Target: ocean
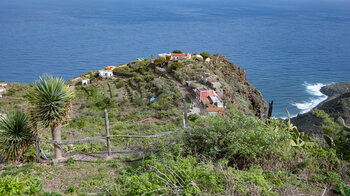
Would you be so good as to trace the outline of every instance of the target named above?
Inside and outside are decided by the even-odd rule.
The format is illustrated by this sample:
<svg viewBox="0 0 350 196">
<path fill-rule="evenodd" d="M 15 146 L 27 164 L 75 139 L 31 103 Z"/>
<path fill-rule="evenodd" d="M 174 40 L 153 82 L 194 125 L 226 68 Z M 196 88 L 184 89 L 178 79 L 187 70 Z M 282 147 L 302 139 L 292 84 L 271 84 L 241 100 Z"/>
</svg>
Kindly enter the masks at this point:
<svg viewBox="0 0 350 196">
<path fill-rule="evenodd" d="M 151 54 L 170 52 L 178 48 L 184 52 L 199 53 L 203 51 L 221 54 L 245 70 L 249 82 L 262 92 L 264 98 L 267 102 L 274 100 L 274 117 L 285 117 L 286 108 L 293 115 L 306 112 L 328 97 L 318 91 L 324 85 L 334 82 L 350 80 L 350 2 L 345 0 L 243 0 L 179 0 L 175 1 L 165 0 L 50 0 L 0 0 L 0 81 L 33 83 L 42 73 L 51 73 L 67 80 L 92 70 L 97 70 L 109 65 L 117 65 L 129 62 L 141 57 L 150 58 Z"/>
</svg>

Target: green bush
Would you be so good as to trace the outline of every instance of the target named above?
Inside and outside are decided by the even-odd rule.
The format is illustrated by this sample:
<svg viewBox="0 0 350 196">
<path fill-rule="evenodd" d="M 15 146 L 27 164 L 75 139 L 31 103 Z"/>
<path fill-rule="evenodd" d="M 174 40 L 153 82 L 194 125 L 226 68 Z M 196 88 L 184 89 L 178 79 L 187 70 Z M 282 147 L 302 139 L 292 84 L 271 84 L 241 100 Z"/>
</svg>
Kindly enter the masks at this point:
<svg viewBox="0 0 350 196">
<path fill-rule="evenodd" d="M 200 119 L 200 116 L 195 114 L 191 114 L 190 116 L 189 114 L 188 120 L 194 122 L 199 119 Z"/>
<path fill-rule="evenodd" d="M 123 81 L 119 81 L 116 85 L 116 88 L 120 89 L 121 88 L 125 86 L 125 83 Z"/>
<path fill-rule="evenodd" d="M 178 62 L 173 62 L 169 67 L 168 65 L 167 71 L 170 73 L 174 72 L 173 71 L 181 69 L 183 66 L 183 64 Z"/>
<path fill-rule="evenodd" d="M 223 160 L 218 164 L 198 162 L 195 157 L 190 156 L 186 157 L 175 157 L 171 156 L 158 160 L 153 155 L 150 160 L 146 160 L 143 166 L 135 169 L 130 167 L 126 167 L 120 172 L 121 176 L 115 182 L 122 184 L 117 195 L 158 195 L 162 194 L 169 195 L 244 195 L 248 194 L 259 195 L 263 195 L 268 192 L 272 195 L 277 193 L 271 191 L 271 187 L 265 177 L 262 170 L 259 166 L 255 166 L 247 170 L 237 170 L 226 165 L 227 161 Z"/>
<path fill-rule="evenodd" d="M 40 193 L 42 190 L 42 184 L 41 179 L 29 176 L 26 176 L 22 178 L 20 178 L 17 176 L 13 177 L 11 176 L 7 176 L 5 177 L 1 177 L 0 180 L 0 195 L 19 195 L 30 194 L 28 195 Z"/>
<path fill-rule="evenodd" d="M 236 165 L 241 168 L 245 168 L 255 164 L 274 166 L 277 160 L 282 161 L 292 157 L 292 150 L 290 144 L 290 135 L 282 129 L 283 125 L 279 123 L 270 126 L 265 124 L 261 120 L 254 117 L 246 116 L 243 113 L 234 111 L 224 117 L 218 116 L 204 118 L 197 120 L 193 128 L 189 130 L 184 136 L 185 146 L 188 146 L 188 153 L 198 153 L 210 159 L 217 160 L 224 158 L 228 160 L 230 165 Z"/>
<path fill-rule="evenodd" d="M 338 119 L 338 122 L 335 122 L 333 118 L 332 118 L 325 112 L 324 111 L 315 109 L 312 112 L 315 116 L 323 120 L 322 128 L 324 132 L 325 133 L 324 138 L 329 147 L 335 149 L 339 157 L 345 160 L 349 161 L 350 159 L 350 127 L 346 125 L 343 119 L 341 118 Z"/>
<path fill-rule="evenodd" d="M 34 142 L 31 141 L 33 134 L 29 125 L 29 119 L 28 115 L 18 111 L 11 113 L 7 113 L 6 117 L 0 119 L 0 153 L 4 156 L 6 160 L 13 161 L 18 161 L 22 158 L 23 154 L 28 147 Z"/>
<path fill-rule="evenodd" d="M 181 55 L 182 51 L 180 50 L 175 50 L 171 53 L 180 53 Z"/>
<path fill-rule="evenodd" d="M 161 57 L 159 58 L 158 58 L 153 62 L 158 65 L 162 65 L 167 61 L 166 58 Z"/>
<path fill-rule="evenodd" d="M 209 52 L 203 52 L 199 54 L 205 59 L 208 58 L 212 56 Z"/>
</svg>

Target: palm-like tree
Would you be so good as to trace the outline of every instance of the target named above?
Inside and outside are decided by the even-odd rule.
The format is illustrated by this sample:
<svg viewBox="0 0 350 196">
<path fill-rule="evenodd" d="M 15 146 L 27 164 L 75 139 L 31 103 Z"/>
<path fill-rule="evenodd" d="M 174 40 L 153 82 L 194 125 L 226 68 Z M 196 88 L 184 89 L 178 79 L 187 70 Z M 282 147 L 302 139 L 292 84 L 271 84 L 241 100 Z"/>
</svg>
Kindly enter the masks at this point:
<svg viewBox="0 0 350 196">
<path fill-rule="evenodd" d="M 32 144 L 32 139 L 31 141 L 33 135 L 30 128 L 29 123 L 29 117 L 25 114 L 17 111 L 12 113 L 9 113 L 4 117 L 0 119 L 0 151 L 6 160 L 11 161 L 19 161 L 22 157 L 25 150 Z"/>
<path fill-rule="evenodd" d="M 50 128 L 51 130 L 53 140 L 57 142 L 61 142 L 61 132 L 60 128 L 63 122 L 69 117 L 71 109 L 71 104 L 74 97 L 73 92 L 66 87 L 65 82 L 62 78 L 54 77 L 50 75 L 43 75 L 39 80 L 35 82 L 34 87 L 31 91 L 29 91 L 26 97 L 30 104 L 31 122 L 32 124 L 36 124 L 45 128 Z M 54 146 L 55 156 L 56 159 L 62 159 L 62 154 L 60 146 L 55 144 Z"/>
</svg>

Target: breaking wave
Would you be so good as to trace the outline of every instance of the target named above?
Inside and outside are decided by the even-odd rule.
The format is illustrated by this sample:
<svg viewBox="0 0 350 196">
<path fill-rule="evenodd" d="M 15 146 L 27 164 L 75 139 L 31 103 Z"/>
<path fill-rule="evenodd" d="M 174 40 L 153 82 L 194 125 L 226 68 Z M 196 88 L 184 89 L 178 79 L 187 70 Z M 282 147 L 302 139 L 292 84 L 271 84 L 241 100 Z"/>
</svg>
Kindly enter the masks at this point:
<svg viewBox="0 0 350 196">
<path fill-rule="evenodd" d="M 325 95 L 320 91 L 323 86 L 325 86 L 325 84 L 319 83 L 314 84 L 304 83 L 304 85 L 306 88 L 307 93 L 308 93 L 313 96 L 313 97 L 306 101 L 299 103 L 293 103 L 292 105 L 296 106 L 301 112 L 302 114 L 308 112 L 318 105 L 319 104 L 324 101 L 329 97 Z"/>
</svg>

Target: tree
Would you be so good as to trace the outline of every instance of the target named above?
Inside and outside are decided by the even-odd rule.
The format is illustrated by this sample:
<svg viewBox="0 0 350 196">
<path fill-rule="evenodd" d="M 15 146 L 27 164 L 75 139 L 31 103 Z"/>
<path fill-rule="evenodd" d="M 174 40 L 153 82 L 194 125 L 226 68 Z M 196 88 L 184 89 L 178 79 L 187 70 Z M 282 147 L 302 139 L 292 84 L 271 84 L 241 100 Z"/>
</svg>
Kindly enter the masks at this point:
<svg viewBox="0 0 350 196">
<path fill-rule="evenodd" d="M 208 52 L 203 52 L 199 54 L 205 59 L 211 57 L 209 56 L 213 56 Z"/>
<path fill-rule="evenodd" d="M 173 53 L 177 53 L 181 54 L 183 52 L 180 50 L 174 50 Z"/>
<path fill-rule="evenodd" d="M 63 122 L 66 121 L 70 114 L 71 108 L 71 104 L 74 97 L 74 93 L 66 87 L 63 79 L 49 75 L 43 75 L 39 80 L 35 82 L 34 87 L 31 91 L 29 91 L 26 97 L 30 105 L 31 113 L 31 120 L 33 124 L 37 124 L 44 128 L 50 128 L 51 130 L 53 140 L 59 143 L 61 140 L 61 131 L 60 129 Z M 55 144 L 54 146 L 55 156 L 56 159 L 62 159 L 62 153 L 59 145 Z"/>
<path fill-rule="evenodd" d="M 29 118 L 26 114 L 16 111 L 17 112 L 9 113 L 5 117 L 0 119 L 0 153 L 4 156 L 6 160 L 18 161 L 22 158 L 25 151 L 32 143 L 32 134 L 31 129 L 29 125 Z"/>
</svg>

